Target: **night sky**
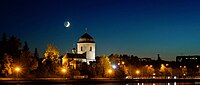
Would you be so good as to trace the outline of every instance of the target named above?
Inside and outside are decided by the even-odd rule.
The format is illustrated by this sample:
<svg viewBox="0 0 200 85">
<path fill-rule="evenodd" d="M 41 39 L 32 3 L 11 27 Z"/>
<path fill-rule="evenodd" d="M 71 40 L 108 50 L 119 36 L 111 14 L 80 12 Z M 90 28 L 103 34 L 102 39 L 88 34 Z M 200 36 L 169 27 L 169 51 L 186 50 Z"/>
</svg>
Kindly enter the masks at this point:
<svg viewBox="0 0 200 85">
<path fill-rule="evenodd" d="M 87 32 L 95 39 L 96 43 L 96 54 L 97 56 L 105 54 L 109 55 L 112 53 L 125 54 L 132 55 L 136 55 L 141 58 L 146 57 L 157 59 L 157 54 L 159 53 L 162 59 L 169 60 L 175 60 L 176 55 L 196 55 L 200 54 L 200 0 L 0 0 L 0 26 L 1 30 L 0 33 L 0 37 L 4 31 L 8 35 L 14 35 L 20 38 L 22 42 L 27 41 L 31 51 L 34 51 L 34 48 L 38 48 L 40 55 L 43 55 L 48 43 L 53 43 L 59 50 L 60 48 L 61 55 L 65 53 L 67 49 L 70 53 L 73 46 L 78 41 L 79 37 L 85 33 L 85 28 L 87 28 Z M 71 22 L 71 28 L 65 28 L 63 24 L 66 20 Z"/>
</svg>

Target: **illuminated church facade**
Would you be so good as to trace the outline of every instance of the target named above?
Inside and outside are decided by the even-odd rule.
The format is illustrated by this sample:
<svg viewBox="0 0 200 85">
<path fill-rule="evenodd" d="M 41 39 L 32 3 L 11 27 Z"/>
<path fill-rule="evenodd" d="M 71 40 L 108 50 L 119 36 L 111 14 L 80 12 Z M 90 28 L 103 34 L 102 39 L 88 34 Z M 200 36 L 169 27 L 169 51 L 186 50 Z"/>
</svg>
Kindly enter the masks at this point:
<svg viewBox="0 0 200 85">
<path fill-rule="evenodd" d="M 93 38 L 87 33 L 83 34 L 85 35 L 82 35 L 77 43 L 77 53 L 80 54 L 84 54 L 85 52 L 86 56 L 86 59 L 84 59 L 81 61 L 89 63 L 91 61 L 95 61 L 95 44 L 96 44 Z"/>
<path fill-rule="evenodd" d="M 67 53 L 67 54 L 69 61 L 70 65 L 72 65 L 75 70 L 78 62 L 87 62 L 87 64 L 90 64 L 90 62 L 96 61 L 95 58 L 95 48 L 96 44 L 93 38 L 94 37 L 92 37 L 87 33 L 86 33 L 82 35 L 79 39 L 77 43 L 77 51 L 74 47 L 72 50 L 72 53 Z"/>
</svg>

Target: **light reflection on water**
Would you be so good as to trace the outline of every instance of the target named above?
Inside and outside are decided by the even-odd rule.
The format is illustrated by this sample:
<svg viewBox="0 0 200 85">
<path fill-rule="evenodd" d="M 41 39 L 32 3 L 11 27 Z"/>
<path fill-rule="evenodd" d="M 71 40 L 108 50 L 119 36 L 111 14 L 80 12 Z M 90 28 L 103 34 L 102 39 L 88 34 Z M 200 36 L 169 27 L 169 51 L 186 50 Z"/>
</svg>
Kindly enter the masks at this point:
<svg viewBox="0 0 200 85">
<path fill-rule="evenodd" d="M 197 84 L 194 82 L 176 82 L 172 83 L 68 83 L 62 84 L 64 83 L 60 84 L 54 84 L 56 83 L 52 84 L 48 83 L 50 84 L 43 84 L 45 83 L 40 84 L 36 83 L 38 84 L 12 84 L 15 85 L 189 85 L 187 84 L 192 85 Z"/>
</svg>

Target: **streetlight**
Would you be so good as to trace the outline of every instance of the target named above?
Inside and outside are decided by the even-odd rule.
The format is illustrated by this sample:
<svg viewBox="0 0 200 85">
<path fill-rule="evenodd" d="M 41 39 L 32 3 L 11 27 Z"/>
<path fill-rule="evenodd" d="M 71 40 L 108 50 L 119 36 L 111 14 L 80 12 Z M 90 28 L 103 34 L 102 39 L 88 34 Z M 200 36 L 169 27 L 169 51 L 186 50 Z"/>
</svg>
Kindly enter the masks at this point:
<svg viewBox="0 0 200 85">
<path fill-rule="evenodd" d="M 64 68 L 63 67 L 61 71 L 63 74 L 63 78 L 65 75 L 67 70 Z"/>
<path fill-rule="evenodd" d="M 125 63 L 123 60 L 122 62 L 123 66 Z"/>
<path fill-rule="evenodd" d="M 115 69 L 117 68 L 116 65 L 112 65 L 112 68 Z"/>
<path fill-rule="evenodd" d="M 154 67 L 152 66 L 154 65 L 150 65 L 150 68 Z"/>
<path fill-rule="evenodd" d="M 199 65 L 195 66 L 197 67 L 197 75 L 199 75 Z"/>
<path fill-rule="evenodd" d="M 140 72 L 139 70 L 136 70 L 137 77 L 138 76 Z M 138 78 L 139 78 L 140 77 L 138 77 Z"/>
<path fill-rule="evenodd" d="M 16 67 L 15 70 L 17 73 L 17 83 L 18 81 L 18 74 L 20 70 L 20 68 L 18 67 Z"/>
<path fill-rule="evenodd" d="M 186 68 L 186 66 L 183 67 Z"/>
<path fill-rule="evenodd" d="M 139 74 L 141 72 L 138 70 L 137 69 L 136 74 Z"/>
<path fill-rule="evenodd" d="M 155 80 L 155 75 L 157 74 L 153 73 L 153 77 Z"/>
<path fill-rule="evenodd" d="M 183 74 L 184 78 L 186 78 L 186 74 L 185 73 Z"/>
<path fill-rule="evenodd" d="M 112 71 L 111 69 L 110 69 L 108 70 L 109 76 L 110 79 L 111 77 L 110 78 Z"/>
</svg>

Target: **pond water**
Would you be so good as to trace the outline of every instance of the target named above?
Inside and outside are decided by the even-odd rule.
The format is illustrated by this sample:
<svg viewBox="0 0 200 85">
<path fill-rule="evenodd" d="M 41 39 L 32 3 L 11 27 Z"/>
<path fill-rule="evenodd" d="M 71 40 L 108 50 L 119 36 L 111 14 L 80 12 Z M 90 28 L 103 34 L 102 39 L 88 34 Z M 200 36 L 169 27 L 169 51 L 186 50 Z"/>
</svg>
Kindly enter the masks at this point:
<svg viewBox="0 0 200 85">
<path fill-rule="evenodd" d="M 11 85 L 189 85 L 200 84 L 200 82 L 175 82 L 173 83 L 66 83 L 58 84 L 54 83 L 52 84 L 50 83 L 46 84 L 48 83 L 43 84 L 45 83 L 39 84 L 40 83 L 34 84 L 29 84 L 31 83 L 25 84 L 8 84 Z"/>
</svg>

